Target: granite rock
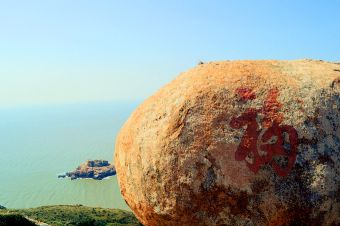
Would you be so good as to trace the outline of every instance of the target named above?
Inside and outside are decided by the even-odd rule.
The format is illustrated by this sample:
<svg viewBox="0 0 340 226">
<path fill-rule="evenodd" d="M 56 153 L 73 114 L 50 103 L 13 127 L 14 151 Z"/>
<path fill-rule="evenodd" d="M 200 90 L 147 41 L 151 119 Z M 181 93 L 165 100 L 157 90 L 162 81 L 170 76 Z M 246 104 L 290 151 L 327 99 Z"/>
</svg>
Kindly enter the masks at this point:
<svg viewBox="0 0 340 226">
<path fill-rule="evenodd" d="M 117 137 L 115 149 L 115 161 L 121 193 L 139 220 L 146 226 L 249 225 L 259 226 L 300 225 L 340 225 L 340 64 L 313 60 L 279 61 L 270 60 L 258 61 L 226 61 L 201 64 L 179 76 L 148 99 L 136 109 L 124 125 Z"/>
<path fill-rule="evenodd" d="M 68 172 L 64 175 L 58 175 L 59 178 L 68 177 L 70 177 L 72 180 L 82 178 L 90 178 L 98 180 L 104 179 L 105 177 L 112 176 L 116 174 L 116 170 L 114 166 L 110 164 L 109 163 L 108 161 L 104 160 L 89 160 L 77 167 L 76 170 L 72 171 L 73 172 Z"/>
</svg>

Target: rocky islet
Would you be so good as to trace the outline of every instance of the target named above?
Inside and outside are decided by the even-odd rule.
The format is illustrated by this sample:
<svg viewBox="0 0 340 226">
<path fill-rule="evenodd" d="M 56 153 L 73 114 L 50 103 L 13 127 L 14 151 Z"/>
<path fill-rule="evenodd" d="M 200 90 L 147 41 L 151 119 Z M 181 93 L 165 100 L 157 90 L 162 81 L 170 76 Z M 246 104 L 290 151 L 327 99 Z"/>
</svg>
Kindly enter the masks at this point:
<svg viewBox="0 0 340 226">
<path fill-rule="evenodd" d="M 58 175 L 59 178 L 69 177 L 72 179 L 71 180 L 83 178 L 91 178 L 97 180 L 101 180 L 105 178 L 106 177 L 112 176 L 116 174 L 116 170 L 114 166 L 107 161 L 105 160 L 89 160 L 77 167 L 74 171 L 68 172 L 64 174 Z"/>
</svg>

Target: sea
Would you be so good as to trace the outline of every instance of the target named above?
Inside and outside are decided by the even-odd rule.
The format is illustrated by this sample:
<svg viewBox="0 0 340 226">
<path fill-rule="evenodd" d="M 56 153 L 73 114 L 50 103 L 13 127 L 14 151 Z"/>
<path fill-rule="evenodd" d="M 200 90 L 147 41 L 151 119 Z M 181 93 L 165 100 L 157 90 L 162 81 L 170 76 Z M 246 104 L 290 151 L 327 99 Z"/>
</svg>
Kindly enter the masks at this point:
<svg viewBox="0 0 340 226">
<path fill-rule="evenodd" d="M 116 176 L 109 177 L 102 180 L 85 179 L 71 180 L 67 178 L 57 178 L 58 174 L 74 170 L 78 165 L 87 160 L 102 159 L 112 162 L 114 154 L 115 137 L 126 120 L 139 103 L 135 102 L 76 103 L 28 107 L 0 108 L 0 205 L 10 208 L 27 208 L 50 205 L 73 205 L 77 204 L 95 207 L 129 209 L 120 193 Z"/>
</svg>

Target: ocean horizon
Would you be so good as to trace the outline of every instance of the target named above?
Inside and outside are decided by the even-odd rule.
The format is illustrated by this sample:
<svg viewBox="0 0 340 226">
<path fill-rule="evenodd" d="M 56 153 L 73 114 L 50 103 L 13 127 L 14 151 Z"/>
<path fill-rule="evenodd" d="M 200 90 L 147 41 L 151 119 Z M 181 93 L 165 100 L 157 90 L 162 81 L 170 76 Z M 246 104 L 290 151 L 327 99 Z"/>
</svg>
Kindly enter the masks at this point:
<svg viewBox="0 0 340 226">
<path fill-rule="evenodd" d="M 50 205 L 78 204 L 96 207 L 129 209 L 120 193 L 116 175 L 100 181 L 96 180 L 70 180 L 70 178 L 57 178 L 58 174 L 74 170 L 78 165 L 87 160 L 104 159 L 112 162 L 113 158 L 115 138 L 119 130 L 131 113 L 138 106 L 137 102 L 102 102 L 49 105 L 45 106 L 4 108 L 0 109 L 0 200 L 0 204 L 8 208 L 26 208 Z"/>
</svg>

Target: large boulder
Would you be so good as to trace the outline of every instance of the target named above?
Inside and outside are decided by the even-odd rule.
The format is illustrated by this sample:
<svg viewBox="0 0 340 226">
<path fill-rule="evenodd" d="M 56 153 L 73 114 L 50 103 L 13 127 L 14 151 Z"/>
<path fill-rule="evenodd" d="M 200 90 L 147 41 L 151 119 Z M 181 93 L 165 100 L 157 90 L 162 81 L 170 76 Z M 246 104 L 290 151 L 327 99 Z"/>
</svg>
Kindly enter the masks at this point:
<svg viewBox="0 0 340 226">
<path fill-rule="evenodd" d="M 249 225 L 259 226 L 300 225 L 340 225 L 340 64 L 308 60 L 295 61 L 227 61 L 202 64 L 182 74 L 148 99 L 135 110 L 123 127 L 117 137 L 115 151 L 115 161 L 121 193 L 139 220 L 146 226 Z"/>
</svg>

